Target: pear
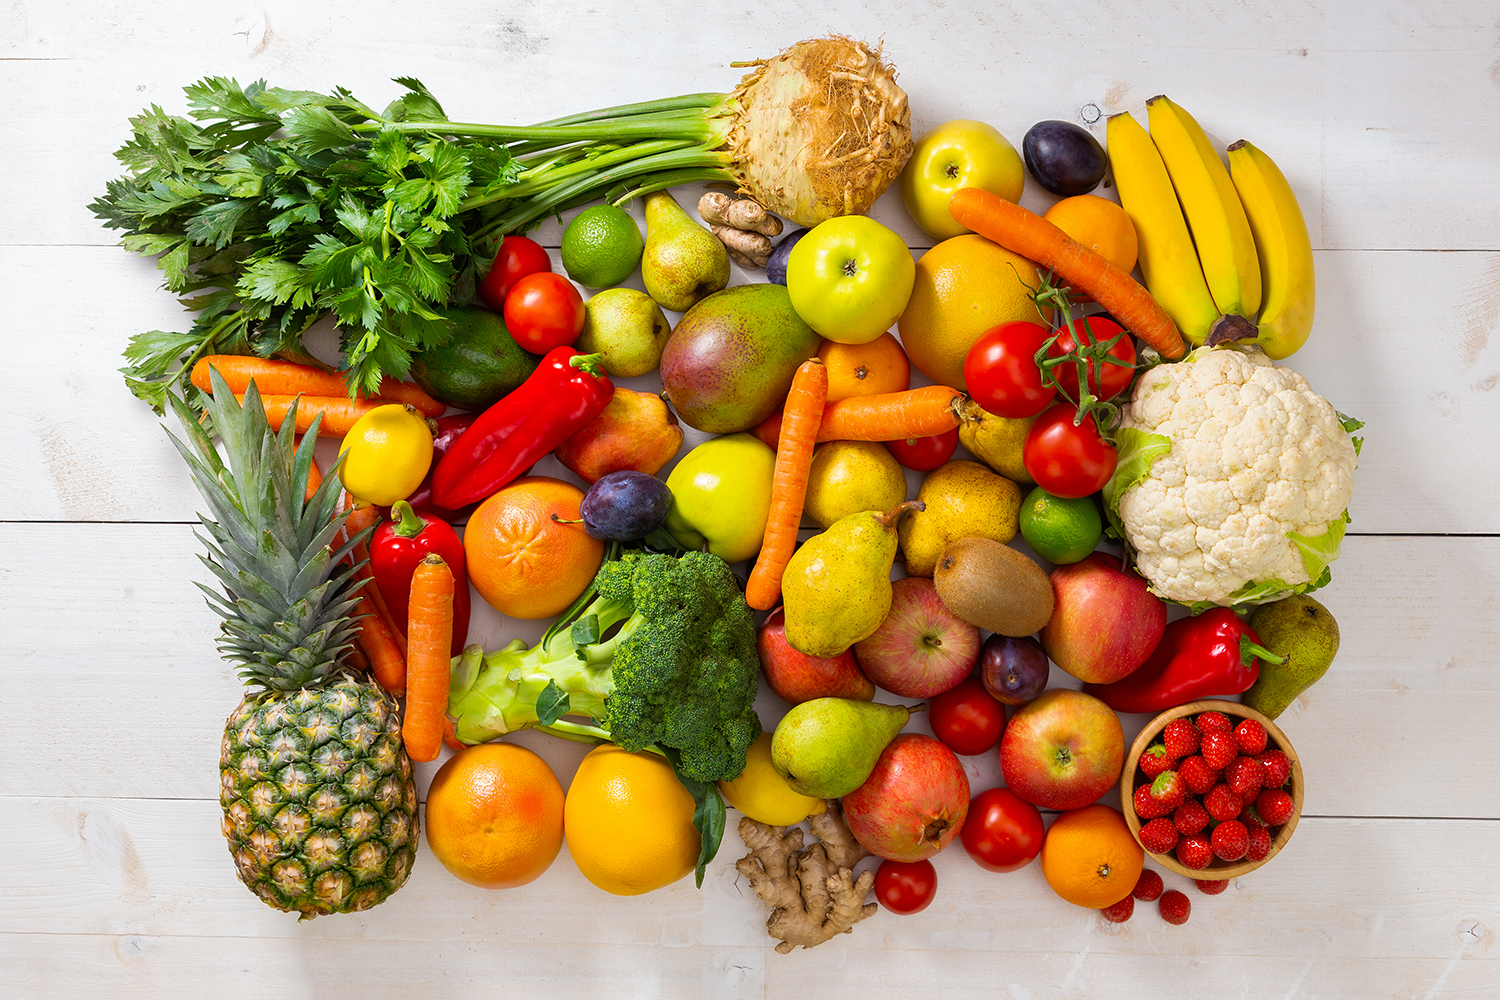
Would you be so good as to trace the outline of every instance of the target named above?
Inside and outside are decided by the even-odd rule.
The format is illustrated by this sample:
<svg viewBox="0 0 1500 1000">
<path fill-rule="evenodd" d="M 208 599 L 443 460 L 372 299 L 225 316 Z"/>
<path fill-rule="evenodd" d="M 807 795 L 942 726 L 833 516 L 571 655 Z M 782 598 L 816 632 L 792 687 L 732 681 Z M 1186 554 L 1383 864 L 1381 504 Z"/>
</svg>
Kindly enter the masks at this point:
<svg viewBox="0 0 1500 1000">
<path fill-rule="evenodd" d="M 1260 636 L 1262 645 L 1285 658 L 1279 665 L 1262 659 L 1256 683 L 1244 693 L 1243 703 L 1272 719 L 1276 718 L 1304 691 L 1322 678 L 1335 658 L 1340 640 L 1337 622 L 1325 606 L 1305 595 L 1296 595 L 1286 599 L 1257 607 L 1249 619 L 1249 626 Z"/>
<path fill-rule="evenodd" d="M 922 501 L 905 501 L 887 513 L 871 510 L 847 515 L 796 549 L 781 578 L 786 640 L 794 649 L 812 656 L 833 657 L 874 633 L 889 613 L 893 593 L 889 576 L 898 545 L 897 522 L 908 509 L 922 510 Z"/>
<path fill-rule="evenodd" d="M 966 399 L 960 404 L 958 412 L 961 422 L 959 430 L 960 444 L 995 471 L 1019 485 L 1032 485 L 1033 481 L 1025 470 L 1022 452 L 1025 439 L 1035 416 L 1022 418 L 1005 418 L 989 413 L 971 399 Z"/>
<path fill-rule="evenodd" d="M 649 295 L 665 309 L 683 312 L 705 297 L 726 287 L 730 276 L 730 261 L 726 247 L 717 237 L 690 217 L 667 191 L 658 191 L 645 197 L 646 240 L 641 263 L 642 280 Z"/>
<path fill-rule="evenodd" d="M 772 765 L 790 787 L 801 794 L 821 798 L 839 798 L 862 785 L 870 776 L 882 752 L 906 724 L 913 710 L 905 707 L 831 697 L 810 700 L 794 706 L 777 725 L 771 744 Z"/>
<path fill-rule="evenodd" d="M 584 354 L 601 353 L 599 362 L 610 376 L 624 378 L 643 376 L 657 370 L 664 347 L 672 333 L 672 327 L 655 301 L 643 292 L 628 288 L 613 288 L 597 293 L 585 303 L 585 324 L 572 347 Z"/>
<path fill-rule="evenodd" d="M 969 537 L 989 538 L 1004 545 L 1016 536 L 1022 495 L 1018 486 L 980 463 L 966 460 L 952 460 L 930 473 L 921 485 L 918 496 L 925 504 L 925 510 L 905 520 L 899 531 L 900 545 L 908 575 L 932 578 L 945 547 L 959 539 Z"/>
</svg>

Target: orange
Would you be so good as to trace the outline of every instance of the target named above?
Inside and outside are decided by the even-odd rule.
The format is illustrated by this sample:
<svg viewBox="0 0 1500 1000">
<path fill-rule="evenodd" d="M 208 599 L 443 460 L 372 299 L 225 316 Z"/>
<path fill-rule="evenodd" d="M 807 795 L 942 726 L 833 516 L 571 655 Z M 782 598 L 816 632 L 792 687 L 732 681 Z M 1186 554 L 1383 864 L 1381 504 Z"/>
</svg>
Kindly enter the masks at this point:
<svg viewBox="0 0 1500 1000">
<path fill-rule="evenodd" d="M 534 752 L 514 744 L 490 743 L 468 747 L 449 759 L 437 772 L 429 788 L 426 803 L 426 838 L 433 853 L 455 877 L 482 888 L 510 888 L 527 884 L 545 872 L 560 852 L 564 831 L 563 814 L 565 797 L 559 781 L 545 761 Z"/>
<path fill-rule="evenodd" d="M 915 284 L 907 307 L 897 323 L 901 341 L 912 364 L 936 384 L 964 390 L 963 364 L 968 351 L 982 335 L 997 325 L 1016 320 L 1045 321 L 1029 296 L 1042 278 L 1035 263 L 1004 249 L 981 236 L 967 233 L 944 241 L 927 251 L 917 262 Z"/>
<path fill-rule="evenodd" d="M 1086 194 L 1063 199 L 1056 203 L 1044 214 L 1044 218 L 1051 222 L 1073 239 L 1104 257 L 1128 274 L 1136 267 L 1138 248 L 1137 234 L 1131 221 L 1121 206 L 1115 202 L 1093 195 Z"/>
<path fill-rule="evenodd" d="M 570 853 L 581 872 L 597 887 L 618 895 L 639 895 L 676 882 L 695 868 L 700 851 L 700 835 L 693 825 L 694 801 L 663 757 L 647 751 L 630 753 L 612 744 L 604 744 L 589 752 L 580 763 L 568 791 L 564 813 L 566 837 Z"/>
<path fill-rule="evenodd" d="M 564 520 L 577 520 L 584 493 L 573 484 L 547 477 L 525 477 L 515 480 L 482 503 L 471 516 L 463 537 L 469 579 L 482 597 L 502 614 L 519 619 L 539 619 L 553 616 L 566 609 L 591 582 L 603 560 L 604 542 L 589 536 L 581 523 L 565 525 L 551 519 L 553 514 Z"/>
<path fill-rule="evenodd" d="M 1060 897 L 1077 905 L 1097 909 L 1111 906 L 1131 893 L 1142 871 L 1144 852 L 1131 834 L 1122 814 L 1109 806 L 1094 804 L 1060 814 L 1048 830 L 1040 854 L 1043 873 L 1048 883 Z"/>
<path fill-rule="evenodd" d="M 888 332 L 865 344 L 845 344 L 825 340 L 819 350 L 819 356 L 828 370 L 828 401 L 860 396 L 906 391 L 910 387 L 911 365 L 898 339 Z"/>
</svg>

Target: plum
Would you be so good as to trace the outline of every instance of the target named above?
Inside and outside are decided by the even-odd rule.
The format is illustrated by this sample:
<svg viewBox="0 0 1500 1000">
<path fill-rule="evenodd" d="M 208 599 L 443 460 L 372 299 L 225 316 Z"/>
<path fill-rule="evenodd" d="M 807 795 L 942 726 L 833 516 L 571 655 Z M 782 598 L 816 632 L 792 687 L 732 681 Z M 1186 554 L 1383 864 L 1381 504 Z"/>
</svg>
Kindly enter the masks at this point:
<svg viewBox="0 0 1500 1000">
<path fill-rule="evenodd" d="M 1050 192 L 1066 197 L 1084 194 L 1094 189 L 1104 178 L 1107 160 L 1103 147 L 1089 131 L 1073 123 L 1051 120 L 1034 124 L 1023 139 L 1023 158 L 1028 170 L 1041 186 Z"/>
<path fill-rule="evenodd" d="M 993 634 L 984 642 L 980 657 L 981 678 L 984 688 L 997 700 L 1008 705 L 1023 705 L 1037 697 L 1046 687 L 1050 673 L 1048 658 L 1040 642 L 1032 637 L 1011 637 Z"/>
<path fill-rule="evenodd" d="M 608 541 L 631 541 L 645 537 L 663 525 L 673 496 L 666 484 L 656 477 L 635 471 L 624 470 L 610 473 L 597 480 L 586 493 L 580 507 L 580 512 L 586 533 L 592 537 Z"/>
<path fill-rule="evenodd" d="M 786 282 L 787 261 L 792 249 L 801 238 L 807 234 L 810 230 L 806 228 L 799 228 L 786 236 L 773 250 L 766 264 L 766 273 L 768 282 L 785 286 Z"/>
</svg>

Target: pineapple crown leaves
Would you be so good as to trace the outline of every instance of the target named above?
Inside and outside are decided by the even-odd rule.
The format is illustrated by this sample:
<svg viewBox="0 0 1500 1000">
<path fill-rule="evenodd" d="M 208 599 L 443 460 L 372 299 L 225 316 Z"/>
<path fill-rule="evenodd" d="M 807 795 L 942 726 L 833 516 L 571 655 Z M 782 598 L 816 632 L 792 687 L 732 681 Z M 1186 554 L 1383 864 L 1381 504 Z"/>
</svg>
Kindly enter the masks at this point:
<svg viewBox="0 0 1500 1000">
<path fill-rule="evenodd" d="M 333 547 L 347 515 L 338 509 L 342 486 L 334 468 L 310 498 L 304 501 L 316 440 L 317 420 L 299 445 L 295 444 L 295 411 L 288 414 L 279 431 L 271 430 L 256 385 L 250 384 L 241 407 L 218 371 L 211 368 L 212 396 L 200 400 L 206 419 L 201 423 L 185 400 L 167 394 L 189 441 L 166 432 L 189 467 L 196 486 L 213 515 L 198 515 L 209 537 L 195 532 L 209 552 L 199 557 L 224 588 L 223 595 L 200 583 L 211 605 L 224 621 L 218 649 L 228 660 L 240 664 L 239 674 L 250 686 L 291 691 L 315 683 L 339 670 L 340 654 L 351 646 L 354 633 L 354 567 L 345 562 L 363 534 Z M 216 432 L 225 445 L 225 460 L 216 451 L 210 432 Z"/>
</svg>

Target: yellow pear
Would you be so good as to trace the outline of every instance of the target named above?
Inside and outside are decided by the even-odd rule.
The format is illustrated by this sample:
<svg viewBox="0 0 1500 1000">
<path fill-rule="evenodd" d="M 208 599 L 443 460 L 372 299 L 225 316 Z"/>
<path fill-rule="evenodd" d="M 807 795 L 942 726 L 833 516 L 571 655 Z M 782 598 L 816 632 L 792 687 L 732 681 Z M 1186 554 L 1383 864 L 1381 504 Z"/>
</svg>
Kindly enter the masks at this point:
<svg viewBox="0 0 1500 1000">
<path fill-rule="evenodd" d="M 900 464 L 881 442 L 831 441 L 817 446 L 811 461 L 804 510 L 824 530 L 848 514 L 871 510 L 889 510 L 906 499 L 907 485 L 905 474 Z"/>
<path fill-rule="evenodd" d="M 1004 544 L 1017 534 L 1021 492 L 1015 483 L 993 472 L 981 463 L 964 460 L 952 460 L 931 473 L 922 484 L 918 497 L 926 506 L 904 520 L 899 527 L 900 544 L 908 575 L 932 577 L 943 550 L 951 541 L 966 537 L 988 538 Z"/>
</svg>

